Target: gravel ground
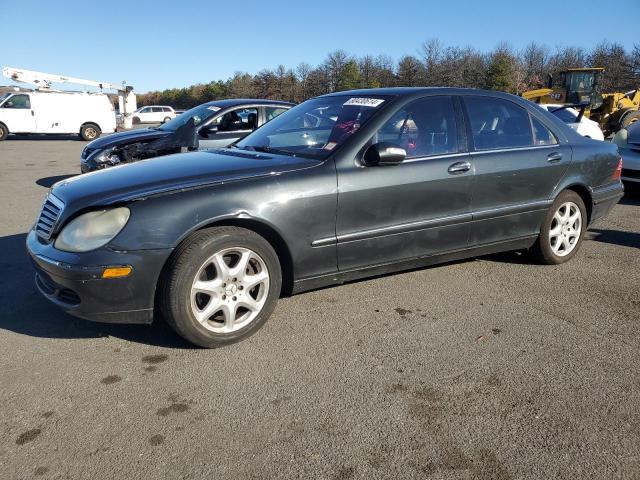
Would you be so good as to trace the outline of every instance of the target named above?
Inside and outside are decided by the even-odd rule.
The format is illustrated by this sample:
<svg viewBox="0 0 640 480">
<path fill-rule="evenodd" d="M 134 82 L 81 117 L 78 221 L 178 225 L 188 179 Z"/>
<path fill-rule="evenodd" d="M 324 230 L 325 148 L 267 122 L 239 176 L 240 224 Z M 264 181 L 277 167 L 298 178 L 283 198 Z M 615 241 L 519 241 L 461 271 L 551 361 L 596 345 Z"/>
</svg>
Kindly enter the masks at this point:
<svg viewBox="0 0 640 480">
<path fill-rule="evenodd" d="M 151 326 L 110 326 L 73 319 L 45 301 L 36 291 L 23 243 L 48 187 L 55 181 L 77 173 L 79 154 L 85 143 L 72 139 L 42 139 L 31 136 L 0 142 L 0 468 L 1 479 L 46 478 L 168 478 L 276 478 L 591 479 L 640 477 L 640 373 L 638 369 L 640 334 L 640 193 L 625 197 L 608 218 L 594 226 L 574 261 L 555 267 L 531 265 L 525 256 L 511 253 L 458 262 L 321 290 L 281 300 L 272 318 L 258 334 L 239 344 L 213 351 L 191 348 L 159 322 Z"/>
</svg>

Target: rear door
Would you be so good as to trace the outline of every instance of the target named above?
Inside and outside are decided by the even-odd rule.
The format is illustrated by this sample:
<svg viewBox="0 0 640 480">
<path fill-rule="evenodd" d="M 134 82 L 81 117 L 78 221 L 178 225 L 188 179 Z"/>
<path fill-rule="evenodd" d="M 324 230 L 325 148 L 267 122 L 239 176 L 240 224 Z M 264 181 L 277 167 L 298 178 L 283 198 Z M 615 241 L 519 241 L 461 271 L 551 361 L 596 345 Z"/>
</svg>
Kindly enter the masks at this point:
<svg viewBox="0 0 640 480">
<path fill-rule="evenodd" d="M 6 124 L 11 133 L 29 133 L 36 132 L 36 124 L 35 113 L 32 107 L 32 100 L 31 95 L 24 93 L 15 94 L 10 97 L 2 104 L 0 114 L 0 120 Z"/>
<path fill-rule="evenodd" d="M 572 155 L 571 147 L 551 130 L 544 117 L 530 114 L 528 110 L 510 100 L 488 96 L 463 96 L 473 149 L 471 155 L 475 170 L 472 195 L 473 221 L 470 243 L 476 245 L 498 242 L 537 234 L 544 216 L 550 204 L 554 188 L 566 171 Z"/>
</svg>

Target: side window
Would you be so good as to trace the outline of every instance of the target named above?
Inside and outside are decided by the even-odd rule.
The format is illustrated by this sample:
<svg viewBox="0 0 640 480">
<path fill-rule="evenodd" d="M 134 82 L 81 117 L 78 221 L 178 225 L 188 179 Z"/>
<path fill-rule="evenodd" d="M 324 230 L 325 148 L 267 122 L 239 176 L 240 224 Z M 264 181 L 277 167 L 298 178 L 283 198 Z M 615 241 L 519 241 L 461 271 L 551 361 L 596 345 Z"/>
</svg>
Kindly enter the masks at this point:
<svg viewBox="0 0 640 480">
<path fill-rule="evenodd" d="M 528 112 L 523 108 L 509 101 L 490 97 L 471 97 L 464 98 L 471 126 L 473 139 L 476 150 L 482 150 L 533 146 L 533 136 Z"/>
<path fill-rule="evenodd" d="M 215 123 L 218 123 L 218 132 L 226 132 L 248 130 L 252 130 L 256 128 L 258 115 L 257 108 L 240 108 L 242 109 L 233 110 L 222 115 Z"/>
<path fill-rule="evenodd" d="M 152 107 L 152 111 L 155 113 L 158 113 L 163 112 L 163 108 L 161 107 Z"/>
<path fill-rule="evenodd" d="M 147 107 L 143 108 L 140 112 L 141 113 L 151 113 L 151 107 Z"/>
<path fill-rule="evenodd" d="M 27 109 L 31 108 L 30 105 L 30 100 L 28 95 L 14 95 L 2 106 L 5 108 L 23 109 Z"/>
<path fill-rule="evenodd" d="M 167 107 L 162 107 L 162 111 L 166 112 L 170 112 L 172 111 L 171 108 Z"/>
<path fill-rule="evenodd" d="M 265 121 L 267 122 L 281 114 L 288 110 L 286 109 L 288 108 L 278 107 L 265 107 Z"/>
<path fill-rule="evenodd" d="M 373 142 L 388 142 L 396 144 L 406 150 L 408 158 L 413 158 L 434 155 L 439 155 L 458 152 L 458 146 L 454 107 L 452 98 L 447 96 L 440 96 L 436 97 L 428 97 L 414 101 L 396 113 L 375 135 Z"/>
<path fill-rule="evenodd" d="M 554 134 L 538 120 L 532 116 L 531 117 L 535 141 L 535 145 L 553 145 L 558 144 L 558 141 Z"/>
</svg>

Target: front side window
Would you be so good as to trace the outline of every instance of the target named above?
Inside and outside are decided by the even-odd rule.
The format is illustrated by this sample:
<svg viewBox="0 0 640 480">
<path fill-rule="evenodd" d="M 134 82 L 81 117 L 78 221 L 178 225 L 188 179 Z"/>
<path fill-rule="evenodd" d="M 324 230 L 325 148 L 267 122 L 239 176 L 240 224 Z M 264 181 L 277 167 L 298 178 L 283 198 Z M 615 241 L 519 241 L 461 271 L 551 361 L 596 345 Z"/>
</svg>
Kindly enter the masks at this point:
<svg viewBox="0 0 640 480">
<path fill-rule="evenodd" d="M 374 115 L 384 106 L 390 97 L 386 96 L 368 96 L 337 95 L 311 99 L 283 113 L 236 144 L 238 148 L 250 150 L 273 152 L 319 159 L 325 159 L 358 131 Z"/>
<path fill-rule="evenodd" d="M 539 146 L 550 145 L 554 145 L 558 143 L 557 139 L 553 133 L 538 120 L 532 116 L 531 118 L 535 140 L 535 145 Z"/>
<path fill-rule="evenodd" d="M 228 112 L 215 119 L 212 123 L 212 125 L 217 125 L 217 132 L 223 132 L 241 131 L 254 130 L 257 126 L 258 113 L 257 108 L 243 108 Z"/>
<path fill-rule="evenodd" d="M 454 107 L 452 97 L 428 97 L 412 102 L 400 110 L 379 130 L 374 138 L 372 143 L 385 142 L 396 144 L 407 152 L 407 158 L 413 158 L 434 155 L 439 155 L 458 152 L 458 146 Z"/>
<path fill-rule="evenodd" d="M 533 145 L 533 138 L 530 120 L 527 110 L 509 101 L 501 99 L 488 97 L 471 97 L 464 97 L 471 127 L 474 145 L 477 150 L 524 147 Z"/>
<path fill-rule="evenodd" d="M 14 95 L 8 99 L 3 105 L 4 108 L 27 109 L 31 108 L 30 105 L 30 100 L 28 95 Z"/>
</svg>

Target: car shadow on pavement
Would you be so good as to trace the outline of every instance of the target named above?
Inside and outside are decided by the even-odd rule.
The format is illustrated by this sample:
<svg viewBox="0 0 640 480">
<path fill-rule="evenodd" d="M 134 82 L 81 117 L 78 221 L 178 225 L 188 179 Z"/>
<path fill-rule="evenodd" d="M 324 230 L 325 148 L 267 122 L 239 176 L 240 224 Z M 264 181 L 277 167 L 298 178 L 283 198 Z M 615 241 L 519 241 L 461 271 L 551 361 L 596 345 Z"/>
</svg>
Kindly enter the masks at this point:
<svg viewBox="0 0 640 480">
<path fill-rule="evenodd" d="M 18 141 L 49 140 L 59 141 L 64 140 L 68 141 L 71 140 L 78 141 L 82 141 L 85 143 L 78 135 L 50 134 L 31 134 L 27 135 L 21 134 L 14 134 L 7 136 L 5 141 L 9 141 L 13 140 Z"/>
<path fill-rule="evenodd" d="M 61 175 L 55 176 L 45 177 L 38 179 L 35 183 L 40 186 L 47 188 L 51 188 L 56 182 L 70 178 L 76 176 L 76 174 L 69 174 L 67 175 Z"/>
<path fill-rule="evenodd" d="M 20 334 L 34 337 L 45 338 L 73 339 L 96 338 L 111 336 L 134 342 L 169 348 L 196 348 L 176 335 L 165 322 L 157 320 L 151 325 L 120 325 L 95 323 L 73 317 L 49 302 L 37 291 L 34 281 L 34 271 L 25 248 L 26 234 L 19 234 L 0 237 L 0 328 Z"/>
<path fill-rule="evenodd" d="M 592 228 L 589 231 L 589 239 L 593 241 L 606 243 L 640 249 L 640 233 L 616 230 Z"/>
</svg>

